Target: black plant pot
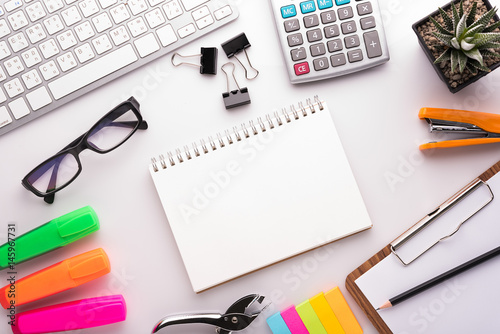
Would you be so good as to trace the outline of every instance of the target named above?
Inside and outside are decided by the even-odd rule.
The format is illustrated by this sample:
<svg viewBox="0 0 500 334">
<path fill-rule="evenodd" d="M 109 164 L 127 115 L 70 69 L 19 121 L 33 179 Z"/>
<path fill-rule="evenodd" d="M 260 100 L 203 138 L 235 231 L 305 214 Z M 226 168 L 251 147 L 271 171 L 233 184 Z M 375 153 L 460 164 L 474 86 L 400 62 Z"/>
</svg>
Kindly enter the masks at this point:
<svg viewBox="0 0 500 334">
<path fill-rule="evenodd" d="M 440 64 L 434 64 L 435 58 L 431 51 L 427 46 L 423 38 L 418 31 L 418 28 L 429 21 L 429 17 L 432 16 L 439 15 L 439 10 L 437 10 L 432 13 L 426 17 L 413 24 L 412 27 L 414 31 L 417 36 L 419 43 L 431 64 L 438 75 L 441 79 L 447 86 L 451 93 L 455 93 L 483 77 L 491 72 L 479 71 L 477 75 L 471 77 L 470 79 L 454 88 L 450 84 L 448 78 L 445 77 L 444 73 L 440 67 Z M 446 11 L 451 8 L 452 3 L 458 4 L 461 0 L 455 0 L 440 8 Z M 491 10 L 492 6 L 488 0 L 482 0 L 487 9 L 487 10 Z M 500 66 L 500 61 L 488 67 L 493 71 Z M 499 20 L 499 18 L 496 14 L 493 18 L 495 22 Z M 464 8 L 464 12 L 468 9 Z"/>
</svg>

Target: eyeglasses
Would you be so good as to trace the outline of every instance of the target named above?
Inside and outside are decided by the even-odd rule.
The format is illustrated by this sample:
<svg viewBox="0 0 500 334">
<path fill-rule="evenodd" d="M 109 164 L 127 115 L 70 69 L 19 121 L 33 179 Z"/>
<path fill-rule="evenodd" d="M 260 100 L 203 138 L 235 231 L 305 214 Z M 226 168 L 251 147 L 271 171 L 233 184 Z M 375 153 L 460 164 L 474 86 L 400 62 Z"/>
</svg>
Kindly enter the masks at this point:
<svg viewBox="0 0 500 334">
<path fill-rule="evenodd" d="M 147 122 L 143 120 L 139 110 L 139 103 L 134 97 L 130 97 L 127 101 L 121 103 L 103 117 L 85 133 L 76 139 L 56 154 L 39 165 L 26 175 L 22 181 L 24 187 L 38 196 L 44 198 L 44 201 L 50 204 L 53 203 L 56 192 L 64 188 L 76 179 L 82 170 L 79 154 L 86 149 L 102 154 L 108 153 L 121 145 L 126 141 L 139 129 L 144 130 L 148 128 Z"/>
</svg>

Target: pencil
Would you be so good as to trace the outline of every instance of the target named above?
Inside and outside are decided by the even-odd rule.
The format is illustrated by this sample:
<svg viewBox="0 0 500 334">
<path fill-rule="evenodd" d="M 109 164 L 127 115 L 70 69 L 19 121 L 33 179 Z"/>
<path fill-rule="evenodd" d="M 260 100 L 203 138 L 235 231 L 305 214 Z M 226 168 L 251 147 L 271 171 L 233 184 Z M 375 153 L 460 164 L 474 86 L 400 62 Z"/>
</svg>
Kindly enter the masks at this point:
<svg viewBox="0 0 500 334">
<path fill-rule="evenodd" d="M 392 298 L 387 301 L 378 308 L 376 310 L 386 309 L 394 306 L 426 290 L 445 281 L 474 267 L 478 265 L 491 259 L 500 254 L 500 246 L 479 256 L 441 274 Z"/>
</svg>

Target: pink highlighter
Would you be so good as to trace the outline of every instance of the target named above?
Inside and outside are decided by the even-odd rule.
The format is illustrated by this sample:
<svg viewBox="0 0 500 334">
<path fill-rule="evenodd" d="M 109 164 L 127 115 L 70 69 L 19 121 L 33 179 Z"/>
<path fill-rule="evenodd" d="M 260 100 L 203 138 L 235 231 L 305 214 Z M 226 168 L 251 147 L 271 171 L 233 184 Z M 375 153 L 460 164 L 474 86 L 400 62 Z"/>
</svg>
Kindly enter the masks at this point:
<svg viewBox="0 0 500 334">
<path fill-rule="evenodd" d="M 11 326 L 14 334 L 28 334 L 56 332 L 81 329 L 106 325 L 126 320 L 126 305 L 122 294 L 102 297 L 79 300 L 50 306 L 20 313 L 16 315 L 16 320 Z"/>
</svg>

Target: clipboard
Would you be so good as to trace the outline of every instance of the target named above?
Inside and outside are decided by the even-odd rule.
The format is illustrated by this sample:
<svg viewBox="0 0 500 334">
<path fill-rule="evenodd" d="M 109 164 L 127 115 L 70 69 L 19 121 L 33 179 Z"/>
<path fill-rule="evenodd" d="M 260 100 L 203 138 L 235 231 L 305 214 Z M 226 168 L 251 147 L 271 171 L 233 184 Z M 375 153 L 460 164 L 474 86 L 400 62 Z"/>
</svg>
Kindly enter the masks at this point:
<svg viewBox="0 0 500 334">
<path fill-rule="evenodd" d="M 485 185 L 491 193 L 491 200 L 488 201 L 464 221 L 458 223 L 457 229 L 443 238 L 445 240 L 453 236 L 466 221 L 493 201 L 494 195 L 487 182 L 500 171 L 500 161 L 499 161 L 442 204 L 435 210 L 427 215 L 389 244 L 378 252 L 347 276 L 346 281 L 346 288 L 364 312 L 379 333 L 393 333 L 389 327 L 375 309 L 356 282 L 356 280 L 365 274 L 371 269 L 392 254 L 398 258 L 402 266 L 411 266 L 411 263 L 441 241 L 432 242 L 430 247 L 422 249 L 424 250 L 414 258 L 407 260 L 400 258 L 398 251 L 406 242 L 429 226 L 433 223 L 439 221 L 439 217 L 453 207 L 460 204 L 462 200 L 473 192 L 481 185 Z M 393 296 L 387 296 L 388 298 Z"/>
</svg>

